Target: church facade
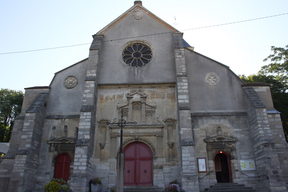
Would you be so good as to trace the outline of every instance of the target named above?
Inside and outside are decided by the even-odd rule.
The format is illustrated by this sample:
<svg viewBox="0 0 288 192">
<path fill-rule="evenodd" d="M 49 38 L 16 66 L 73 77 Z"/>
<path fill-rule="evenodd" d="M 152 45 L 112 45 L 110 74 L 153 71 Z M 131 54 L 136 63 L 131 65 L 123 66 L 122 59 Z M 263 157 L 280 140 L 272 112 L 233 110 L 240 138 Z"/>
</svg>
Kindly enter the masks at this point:
<svg viewBox="0 0 288 192">
<path fill-rule="evenodd" d="M 189 192 L 199 192 L 217 183 L 236 183 L 264 191 L 287 191 L 286 184 L 288 180 L 288 149 L 281 122 L 280 114 L 273 106 L 269 85 L 261 83 L 246 84 L 226 66 L 194 51 L 192 47 L 183 39 L 183 34 L 143 7 L 141 1 L 135 1 L 133 6 L 93 36 L 93 40 L 89 52 L 89 57 L 56 73 L 50 85 L 46 87 L 33 87 L 25 89 L 25 96 L 21 113 L 16 119 L 9 149 L 0 165 L 0 190 L 12 192 L 40 192 L 53 177 L 62 178 L 69 182 L 73 191 L 89 191 L 89 180 L 95 178 L 102 179 L 103 189 L 115 186 L 117 179 L 116 157 L 120 149 L 120 129 L 117 123 L 122 118 L 128 122 L 123 129 L 123 150 L 125 154 L 124 186 L 154 186 L 162 188 L 169 182 L 176 180 Z"/>
</svg>

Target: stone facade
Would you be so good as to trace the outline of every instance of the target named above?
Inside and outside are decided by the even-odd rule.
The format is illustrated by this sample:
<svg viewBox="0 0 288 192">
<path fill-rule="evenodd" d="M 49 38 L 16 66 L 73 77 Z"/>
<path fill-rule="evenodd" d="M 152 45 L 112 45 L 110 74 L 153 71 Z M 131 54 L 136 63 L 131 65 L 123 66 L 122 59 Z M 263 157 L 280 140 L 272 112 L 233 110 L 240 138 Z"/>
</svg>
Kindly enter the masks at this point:
<svg viewBox="0 0 288 192">
<path fill-rule="evenodd" d="M 282 126 L 279 112 L 274 108 L 269 85 L 265 84 L 245 84 L 226 66 L 196 52 L 184 42 L 182 33 L 169 25 L 143 7 L 141 1 L 135 1 L 134 5 L 123 14 L 93 36 L 93 40 L 89 52 L 89 57 L 56 73 L 49 87 L 38 87 L 26 88 L 22 111 L 16 119 L 9 148 L 0 165 L 0 191 L 19 192 L 42 192 L 43 188 L 55 175 L 55 167 L 59 164 L 58 157 L 63 154 L 69 155 L 68 181 L 74 191 L 89 191 L 89 180 L 96 177 L 102 180 L 102 190 L 115 186 L 117 179 L 117 154 L 120 149 L 120 129 L 118 123 L 122 116 L 128 122 L 123 129 L 123 150 L 140 143 L 148 149 L 150 157 L 146 164 L 137 160 L 133 172 L 137 173 L 133 185 L 151 185 L 162 188 L 169 182 L 176 180 L 189 192 L 198 192 L 218 182 L 230 182 L 242 184 L 263 191 L 287 191 L 286 184 L 288 180 L 288 150 Z M 149 162 L 152 166 L 151 178 L 147 184 L 145 179 Z M 130 173 L 130 170 L 124 169 L 124 175 Z M 134 155 L 126 153 L 127 158 Z M 143 174 L 145 181 L 140 181 Z M 129 178 L 125 176 L 124 183 Z"/>
</svg>

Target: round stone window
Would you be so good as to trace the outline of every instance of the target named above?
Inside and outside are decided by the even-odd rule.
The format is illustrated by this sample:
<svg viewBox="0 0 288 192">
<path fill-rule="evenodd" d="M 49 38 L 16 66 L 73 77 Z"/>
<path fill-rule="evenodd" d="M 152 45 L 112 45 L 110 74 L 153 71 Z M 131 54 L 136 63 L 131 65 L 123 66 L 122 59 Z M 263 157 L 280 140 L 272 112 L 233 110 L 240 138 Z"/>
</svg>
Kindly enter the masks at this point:
<svg viewBox="0 0 288 192">
<path fill-rule="evenodd" d="M 134 44 L 129 44 L 129 45 L 125 47 L 122 53 L 122 58 L 124 62 L 125 63 L 130 66 L 135 67 L 140 67 L 144 66 L 149 63 L 152 59 L 152 57 L 153 57 L 151 48 L 146 45 L 142 43 L 132 43 Z"/>
</svg>

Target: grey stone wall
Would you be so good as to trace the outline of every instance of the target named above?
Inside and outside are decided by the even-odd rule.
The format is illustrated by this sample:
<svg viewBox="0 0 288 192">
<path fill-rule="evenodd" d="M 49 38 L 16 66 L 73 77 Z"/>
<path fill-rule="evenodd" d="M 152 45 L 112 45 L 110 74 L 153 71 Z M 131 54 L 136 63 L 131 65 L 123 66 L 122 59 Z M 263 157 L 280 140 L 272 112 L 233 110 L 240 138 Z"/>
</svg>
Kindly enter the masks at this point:
<svg viewBox="0 0 288 192">
<path fill-rule="evenodd" d="M 223 151 L 229 154 L 231 170 L 232 182 L 244 184 L 251 187 L 256 188 L 258 187 L 257 173 L 255 170 L 241 171 L 245 174 L 235 170 L 241 170 L 240 165 L 240 160 L 254 160 L 254 152 L 251 140 L 250 128 L 248 122 L 248 117 L 246 112 L 207 112 L 205 113 L 191 113 L 193 131 L 195 140 L 195 158 L 201 158 L 205 157 L 206 159 L 207 172 L 203 173 L 199 173 L 199 178 L 200 190 L 203 190 L 217 183 L 215 170 L 214 157 L 219 151 Z M 222 134 L 217 133 L 217 127 L 220 126 Z M 217 140 L 217 136 L 221 136 L 221 140 Z M 196 170 L 198 173 L 198 166 L 196 163 Z M 211 139 L 211 142 L 203 141 Z M 245 175 L 251 176 L 249 178 Z"/>
<path fill-rule="evenodd" d="M 280 114 L 278 113 L 269 113 L 268 111 L 268 118 L 270 127 L 272 131 L 272 135 L 275 142 L 275 148 L 277 151 L 278 156 L 283 177 L 287 184 L 288 182 L 288 145 L 286 140 L 285 137 L 281 120 Z"/>
<path fill-rule="evenodd" d="M 269 123 L 266 107 L 260 98 L 252 87 L 243 87 L 244 93 L 245 105 L 247 109 L 248 116 L 248 120 L 250 127 L 250 129 L 253 145 L 255 159 L 258 175 L 265 175 L 270 179 L 266 181 L 264 179 L 260 185 L 264 186 L 271 191 L 287 191 L 285 179 L 284 181 L 276 147 L 275 149 L 275 143 Z"/>
</svg>

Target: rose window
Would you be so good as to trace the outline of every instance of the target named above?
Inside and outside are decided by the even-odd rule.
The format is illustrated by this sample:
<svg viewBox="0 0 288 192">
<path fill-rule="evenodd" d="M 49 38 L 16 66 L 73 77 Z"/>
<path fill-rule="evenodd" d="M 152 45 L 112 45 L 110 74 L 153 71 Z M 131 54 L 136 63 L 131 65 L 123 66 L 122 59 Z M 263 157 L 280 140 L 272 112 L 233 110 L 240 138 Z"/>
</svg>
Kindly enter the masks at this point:
<svg viewBox="0 0 288 192">
<path fill-rule="evenodd" d="M 134 67 L 140 67 L 144 66 L 149 63 L 152 59 L 152 52 L 151 48 L 144 44 L 140 43 L 129 44 L 123 51 L 122 56 L 124 62 L 128 65 Z"/>
</svg>

